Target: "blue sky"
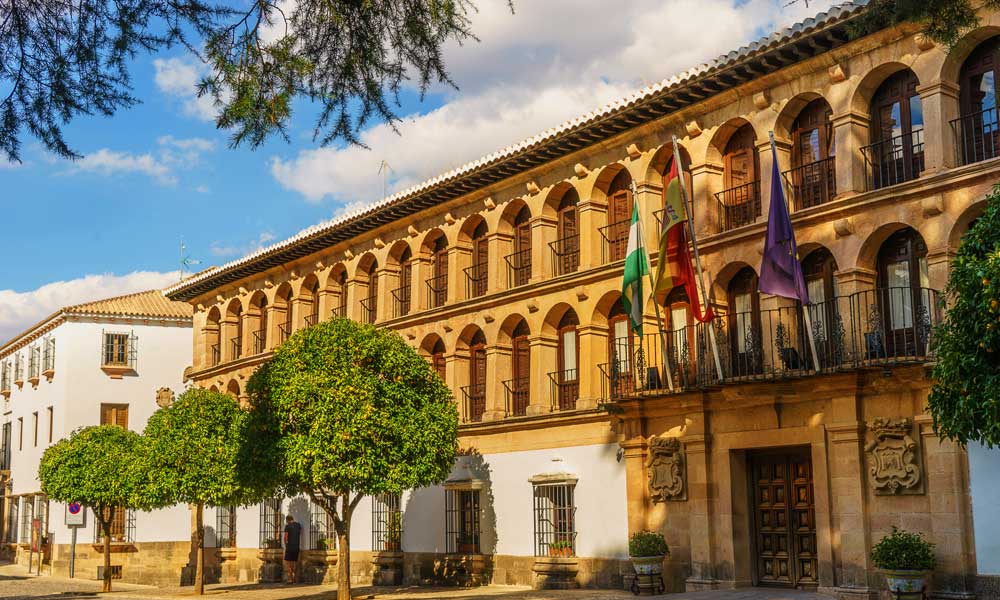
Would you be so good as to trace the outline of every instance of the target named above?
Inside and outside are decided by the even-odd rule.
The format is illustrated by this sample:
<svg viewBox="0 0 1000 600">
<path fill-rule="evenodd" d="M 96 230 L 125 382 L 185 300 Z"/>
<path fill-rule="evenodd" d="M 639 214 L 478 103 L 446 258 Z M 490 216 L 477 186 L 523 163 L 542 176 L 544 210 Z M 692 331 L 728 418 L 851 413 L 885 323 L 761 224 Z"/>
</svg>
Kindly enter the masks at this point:
<svg viewBox="0 0 1000 600">
<path fill-rule="evenodd" d="M 194 98 L 193 83 L 201 66 L 181 49 L 137 58 L 132 70 L 136 94 L 144 103 L 110 117 L 79 118 L 65 128 L 69 142 L 87 157 L 74 163 L 53 157 L 25 137 L 24 165 L 0 164 L 0 206 L 7 257 L 0 272 L 0 339 L 6 338 L 62 305 L 163 285 L 175 279 L 181 240 L 203 267 L 220 264 L 382 195 L 379 165 L 384 158 L 392 168 L 389 192 L 402 189 L 593 109 L 649 83 L 664 79 L 831 5 L 830 0 L 785 6 L 785 0 L 631 0 L 610 20 L 604 0 L 552 0 L 516 3 L 517 12 L 511 16 L 503 0 L 481 0 L 472 27 L 483 41 L 447 49 L 446 57 L 460 90 L 436 89 L 421 103 L 412 89 L 403 96 L 401 136 L 375 122 L 362 135 L 371 150 L 340 146 L 320 148 L 311 140 L 313 108 L 300 104 L 292 123 L 291 143 L 276 139 L 256 150 L 228 148 L 227 133 L 215 129 L 209 104 Z"/>
</svg>

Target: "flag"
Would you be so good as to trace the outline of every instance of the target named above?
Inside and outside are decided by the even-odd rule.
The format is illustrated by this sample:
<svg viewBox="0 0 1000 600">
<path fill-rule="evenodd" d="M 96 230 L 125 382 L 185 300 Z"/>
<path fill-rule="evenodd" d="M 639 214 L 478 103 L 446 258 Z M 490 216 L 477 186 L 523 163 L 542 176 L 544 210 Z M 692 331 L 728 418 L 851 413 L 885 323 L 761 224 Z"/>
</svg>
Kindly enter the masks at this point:
<svg viewBox="0 0 1000 600">
<path fill-rule="evenodd" d="M 650 270 L 648 258 L 639 223 L 638 203 L 633 203 L 633 209 L 627 245 L 622 288 L 622 301 L 624 309 L 629 318 L 632 329 L 637 335 L 642 336 L 643 311 L 643 278 L 649 274 Z"/>
<path fill-rule="evenodd" d="M 695 317 L 701 323 L 707 322 L 714 318 L 711 308 L 702 311 L 690 254 L 684 203 L 681 192 L 677 166 L 677 160 L 672 160 L 664 191 L 664 205 L 659 246 L 659 260 L 655 283 L 655 293 L 668 292 L 677 286 L 683 286 Z"/>
<path fill-rule="evenodd" d="M 797 299 L 804 305 L 810 304 L 803 272 L 797 254 L 797 246 L 784 195 L 775 147 L 772 141 L 772 170 L 770 200 L 767 230 L 758 286 L 760 291 L 788 298 Z"/>
</svg>

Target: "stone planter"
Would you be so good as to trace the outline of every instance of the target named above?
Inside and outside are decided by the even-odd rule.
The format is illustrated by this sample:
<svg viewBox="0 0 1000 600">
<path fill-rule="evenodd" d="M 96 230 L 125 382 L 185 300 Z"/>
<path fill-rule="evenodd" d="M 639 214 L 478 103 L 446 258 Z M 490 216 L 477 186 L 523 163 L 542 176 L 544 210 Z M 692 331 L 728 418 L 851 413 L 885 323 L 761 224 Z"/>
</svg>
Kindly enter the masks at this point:
<svg viewBox="0 0 1000 600">
<path fill-rule="evenodd" d="M 260 549 L 257 554 L 257 557 L 261 562 L 258 578 L 260 582 L 273 583 L 282 581 L 283 577 L 283 549 L 277 548 L 275 549 Z"/>
<path fill-rule="evenodd" d="M 579 569 L 579 560 L 575 557 L 566 557 L 540 556 L 535 558 L 532 570 L 534 574 L 533 589 L 539 590 L 560 589 L 576 589 L 580 587 L 577 577 Z"/>
<path fill-rule="evenodd" d="M 396 551 L 387 551 L 383 552 L 377 552 L 373 554 L 372 562 L 373 566 L 373 579 L 372 584 L 376 586 L 397 586 L 403 584 L 403 574 L 404 556 L 402 552 Z"/>
<path fill-rule="evenodd" d="M 339 558 L 339 551 L 335 549 L 315 549 L 303 551 L 300 556 L 303 566 L 301 578 L 304 582 L 316 584 L 331 583 L 335 582 L 337 578 L 337 565 Z"/>
<path fill-rule="evenodd" d="M 926 581 L 929 574 L 927 571 L 915 570 L 884 570 L 887 582 L 887 587 L 894 599 L 918 599 L 922 598 L 926 587 Z"/>
<path fill-rule="evenodd" d="M 662 576 L 663 570 L 663 562 L 666 556 L 653 556 L 651 557 L 631 557 L 631 562 L 636 575 L 632 585 L 632 592 L 638 595 L 647 595 L 662 594 L 665 590 L 665 583 Z"/>
<path fill-rule="evenodd" d="M 492 568 L 492 563 L 485 554 L 457 554 L 446 554 L 442 565 L 443 569 L 442 573 L 444 581 L 453 585 L 472 586 L 488 585 L 490 576 L 488 566 Z"/>
</svg>

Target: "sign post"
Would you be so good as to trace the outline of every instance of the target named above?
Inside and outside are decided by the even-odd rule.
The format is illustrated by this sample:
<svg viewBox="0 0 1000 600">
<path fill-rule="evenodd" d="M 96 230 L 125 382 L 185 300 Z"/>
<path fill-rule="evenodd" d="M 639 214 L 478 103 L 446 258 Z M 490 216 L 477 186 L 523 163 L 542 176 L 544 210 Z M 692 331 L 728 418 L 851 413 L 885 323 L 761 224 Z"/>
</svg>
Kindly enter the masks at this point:
<svg viewBox="0 0 1000 600">
<path fill-rule="evenodd" d="M 71 502 L 66 505 L 65 523 L 71 530 L 71 543 L 69 569 L 69 575 L 72 579 L 75 574 L 75 554 L 78 529 L 85 526 L 85 516 L 86 512 L 79 502 Z"/>
</svg>

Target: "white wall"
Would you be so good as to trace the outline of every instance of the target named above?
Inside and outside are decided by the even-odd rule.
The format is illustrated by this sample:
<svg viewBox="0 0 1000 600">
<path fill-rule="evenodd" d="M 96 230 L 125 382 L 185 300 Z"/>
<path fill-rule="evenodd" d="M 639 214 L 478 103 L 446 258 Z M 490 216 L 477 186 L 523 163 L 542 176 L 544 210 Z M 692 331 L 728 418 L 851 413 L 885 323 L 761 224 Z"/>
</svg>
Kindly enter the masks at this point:
<svg viewBox="0 0 1000 600">
<path fill-rule="evenodd" d="M 979 444 L 969 443 L 968 448 L 976 552 L 977 568 L 979 574 L 1000 575 L 1000 499 L 1000 448 L 989 449 Z"/>
<path fill-rule="evenodd" d="M 257 548 L 260 544 L 260 504 L 247 507 L 237 507 L 236 538 L 237 546 L 241 548 Z M 372 507 L 370 497 L 361 500 L 354 512 L 351 529 L 351 549 L 355 551 L 371 551 L 371 515 Z M 284 498 L 282 502 L 282 515 L 291 514 L 303 528 L 302 549 L 306 548 L 310 538 L 310 512 L 311 502 L 305 495 L 292 498 Z M 206 534 L 206 546 L 215 545 L 215 531 L 217 516 L 216 509 L 206 509 L 205 518 L 206 528 L 211 528 Z M 330 535 L 335 536 L 335 532 L 331 530 Z"/>
</svg>

